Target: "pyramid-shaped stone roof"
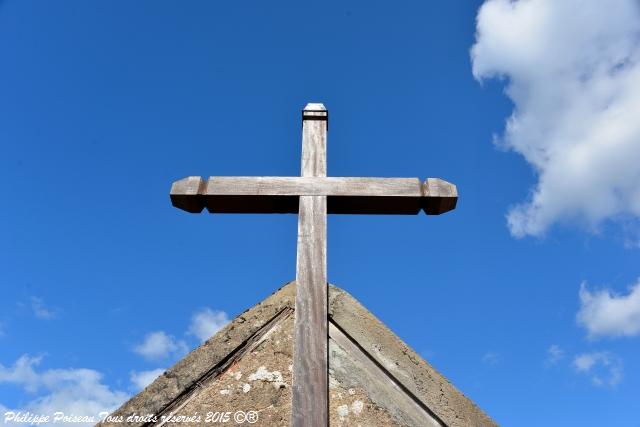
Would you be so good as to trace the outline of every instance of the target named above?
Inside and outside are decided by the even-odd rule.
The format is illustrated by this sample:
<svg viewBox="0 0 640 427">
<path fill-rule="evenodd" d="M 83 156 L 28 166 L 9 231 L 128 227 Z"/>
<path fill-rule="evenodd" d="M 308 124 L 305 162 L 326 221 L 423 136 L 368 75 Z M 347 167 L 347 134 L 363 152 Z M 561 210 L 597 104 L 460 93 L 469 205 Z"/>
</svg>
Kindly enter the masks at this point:
<svg viewBox="0 0 640 427">
<path fill-rule="evenodd" d="M 101 426 L 149 426 L 224 425 L 289 426 L 291 413 L 291 391 L 295 297 L 295 282 L 291 282 L 255 306 L 241 314 L 202 345 L 194 350 L 112 414 L 112 421 L 102 422 Z M 350 295 L 337 287 L 329 287 L 329 405 L 331 426 L 451 426 L 496 426 L 493 421 Z M 127 418 L 133 415 L 141 418 Z"/>
</svg>

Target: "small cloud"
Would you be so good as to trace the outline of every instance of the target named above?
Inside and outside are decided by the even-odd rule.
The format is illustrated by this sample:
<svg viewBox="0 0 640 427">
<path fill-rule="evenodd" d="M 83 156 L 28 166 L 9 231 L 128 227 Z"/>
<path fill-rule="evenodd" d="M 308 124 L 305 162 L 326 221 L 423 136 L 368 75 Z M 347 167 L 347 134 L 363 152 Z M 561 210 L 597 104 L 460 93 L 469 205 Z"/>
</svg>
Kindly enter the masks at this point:
<svg viewBox="0 0 640 427">
<path fill-rule="evenodd" d="M 31 393 L 35 393 L 37 391 L 40 384 L 39 378 L 34 369 L 34 367 L 40 364 L 42 359 L 42 356 L 33 357 L 28 355 L 24 355 L 17 359 L 13 366 L 8 368 L 0 364 L 0 383 L 9 383 L 18 384 L 24 387 L 25 390 Z"/>
<path fill-rule="evenodd" d="M 623 365 L 620 358 L 608 352 L 593 352 L 589 353 L 584 353 L 576 356 L 573 361 L 573 366 L 576 372 L 580 374 L 587 375 L 591 378 L 592 383 L 597 386 L 605 386 L 614 387 L 622 381 L 623 377 Z"/>
<path fill-rule="evenodd" d="M 35 317 L 39 319 L 48 320 L 55 319 L 57 315 L 56 311 L 45 307 L 44 301 L 40 298 L 36 297 L 31 297 L 30 301 L 31 303 L 31 308 Z"/>
<path fill-rule="evenodd" d="M 130 374 L 130 380 L 136 389 L 137 390 L 141 390 L 150 384 L 157 378 L 166 370 L 160 368 L 158 369 L 143 371 L 132 371 Z"/>
<path fill-rule="evenodd" d="M 589 372 L 596 362 L 597 358 L 597 353 L 585 353 L 587 354 L 582 354 L 578 356 L 574 359 L 574 365 L 575 369 L 579 372 Z"/>
<path fill-rule="evenodd" d="M 607 289 L 591 292 L 583 282 L 579 291 L 580 308 L 576 318 L 579 325 L 587 328 L 589 338 L 631 336 L 640 335 L 640 281 L 639 281 L 629 289 L 629 293 L 625 295 L 618 295 Z"/>
<path fill-rule="evenodd" d="M 495 352 L 489 351 L 484 354 L 482 358 L 482 362 L 488 365 L 493 366 L 497 365 L 501 360 L 502 359 L 501 355 Z"/>
<path fill-rule="evenodd" d="M 138 354 L 149 360 L 159 360 L 164 359 L 172 355 L 181 355 L 187 352 L 187 345 L 182 340 L 177 340 L 172 336 L 167 334 L 163 331 L 156 331 L 146 335 L 142 343 L 134 346 L 133 351 Z"/>
<path fill-rule="evenodd" d="M 197 312 L 192 316 L 191 323 L 188 330 L 188 334 L 197 337 L 202 342 L 204 342 L 228 323 L 229 319 L 228 315 L 223 311 L 213 310 L 209 308 L 203 308 Z"/>
<path fill-rule="evenodd" d="M 560 346 L 554 344 L 550 346 L 547 350 L 547 358 L 546 360 L 547 364 L 551 365 L 555 365 L 557 363 L 565 357 L 565 353 L 560 347 Z"/>
</svg>

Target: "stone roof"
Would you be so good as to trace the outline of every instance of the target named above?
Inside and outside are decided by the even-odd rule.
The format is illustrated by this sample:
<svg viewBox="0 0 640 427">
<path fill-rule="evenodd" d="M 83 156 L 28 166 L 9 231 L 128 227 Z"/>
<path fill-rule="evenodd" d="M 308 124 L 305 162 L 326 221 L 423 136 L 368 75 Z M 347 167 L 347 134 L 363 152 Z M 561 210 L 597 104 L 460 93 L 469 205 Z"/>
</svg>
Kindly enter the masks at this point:
<svg viewBox="0 0 640 427">
<path fill-rule="evenodd" d="M 221 424 L 236 425 L 233 418 L 237 411 L 242 411 L 239 421 L 255 426 L 288 426 L 291 413 L 291 389 L 295 295 L 295 283 L 291 282 L 252 308 L 243 313 L 199 347 L 195 349 L 113 413 L 111 419 L 98 425 L 104 426 L 151 426 L 212 425 L 216 417 L 231 417 L 230 421 Z M 492 420 L 351 296 L 337 287 L 329 286 L 329 362 L 330 426 L 497 426 Z M 127 418 L 133 415 L 142 417 L 138 420 Z M 161 418 L 172 414 L 173 418 Z"/>
</svg>

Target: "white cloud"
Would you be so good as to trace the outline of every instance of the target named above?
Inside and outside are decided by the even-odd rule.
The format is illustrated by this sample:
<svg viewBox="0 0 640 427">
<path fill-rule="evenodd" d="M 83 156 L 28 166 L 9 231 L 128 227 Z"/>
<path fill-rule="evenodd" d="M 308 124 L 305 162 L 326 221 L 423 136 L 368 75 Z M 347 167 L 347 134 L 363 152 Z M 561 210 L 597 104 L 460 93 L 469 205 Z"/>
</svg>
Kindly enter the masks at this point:
<svg viewBox="0 0 640 427">
<path fill-rule="evenodd" d="M 45 307 L 44 301 L 40 298 L 36 297 L 31 297 L 31 308 L 35 317 L 39 319 L 48 320 L 53 319 L 57 317 L 57 313 L 55 311 Z"/>
<path fill-rule="evenodd" d="M 136 345 L 133 349 L 134 352 L 149 360 L 159 360 L 164 359 L 172 355 L 181 355 L 187 352 L 187 346 L 182 340 L 177 340 L 172 336 L 167 334 L 163 331 L 155 331 L 146 335 L 142 343 Z"/>
<path fill-rule="evenodd" d="M 623 368 L 622 361 L 616 356 L 608 352 L 592 352 L 578 355 L 574 358 L 573 365 L 576 372 L 589 376 L 593 384 L 597 386 L 605 386 L 614 387 L 622 381 L 623 377 Z"/>
<path fill-rule="evenodd" d="M 640 330 L 640 280 L 631 287 L 627 295 L 617 295 L 606 289 L 591 292 L 584 283 L 580 286 L 579 296 L 581 305 L 577 317 L 577 322 L 586 328 L 590 337 L 594 338 L 606 336 L 612 337 L 640 335 Z"/>
<path fill-rule="evenodd" d="M 21 387 L 29 393 L 34 395 L 33 399 L 22 405 L 21 411 L 29 411 L 33 413 L 52 416 L 56 412 L 62 412 L 66 415 L 89 416 L 98 417 L 101 412 L 111 412 L 124 402 L 129 396 L 121 391 L 112 390 L 106 385 L 102 383 L 102 376 L 99 372 L 89 369 L 51 369 L 37 372 L 36 368 L 41 362 L 42 358 L 23 355 L 9 368 L 0 365 L 0 383 L 10 383 Z M 74 423 L 74 425 L 94 425 L 95 423 Z M 2 416 L 9 408 L 3 407 Z"/>
<path fill-rule="evenodd" d="M 549 365 L 553 365 L 557 363 L 564 358 L 565 354 L 564 350 L 561 349 L 560 346 L 554 344 L 550 346 L 547 350 L 547 360 L 546 360 Z"/>
<path fill-rule="evenodd" d="M 522 155 L 537 173 L 538 180 L 528 199 L 512 208 L 507 215 L 510 232 L 517 237 L 528 235 L 541 236 L 556 222 L 577 222 L 593 230 L 607 219 L 637 222 L 640 217 L 640 119 L 640 6 L 636 0 L 486 0 L 478 12 L 476 42 L 471 51 L 474 77 L 479 80 L 498 77 L 507 80 L 506 94 L 514 102 L 514 110 L 498 143 Z"/>
<path fill-rule="evenodd" d="M 137 390 L 141 390 L 150 384 L 166 370 L 160 368 L 156 369 L 144 371 L 132 371 L 130 374 L 130 380 L 136 389 Z"/>
<path fill-rule="evenodd" d="M 26 390 L 31 393 L 35 393 L 37 391 L 40 384 L 40 376 L 34 371 L 33 366 L 37 365 L 42 361 L 42 356 L 32 357 L 28 355 L 24 355 L 17 359 L 12 367 L 8 368 L 5 367 L 0 364 L 0 383 L 11 383 L 20 385 Z"/>
<path fill-rule="evenodd" d="M 578 356 L 574 359 L 574 365 L 575 369 L 579 372 L 589 372 L 596 362 L 596 354 L 585 353 Z"/>
<path fill-rule="evenodd" d="M 188 334 L 197 337 L 202 342 L 204 342 L 228 323 L 229 321 L 228 315 L 223 311 L 213 310 L 209 308 L 204 308 L 197 312 L 192 316 L 191 323 L 188 330 Z"/>
<path fill-rule="evenodd" d="M 497 353 L 492 351 L 488 351 L 483 355 L 482 359 L 483 363 L 488 364 L 486 365 L 494 366 L 498 364 L 501 360 L 502 359 L 501 355 Z"/>
</svg>

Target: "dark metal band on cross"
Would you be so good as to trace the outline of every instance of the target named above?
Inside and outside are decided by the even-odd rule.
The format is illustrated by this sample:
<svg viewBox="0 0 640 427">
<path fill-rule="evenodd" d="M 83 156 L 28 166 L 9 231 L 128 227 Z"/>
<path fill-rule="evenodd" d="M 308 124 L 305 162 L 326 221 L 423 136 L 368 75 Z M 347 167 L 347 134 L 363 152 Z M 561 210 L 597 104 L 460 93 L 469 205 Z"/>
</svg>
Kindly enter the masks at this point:
<svg viewBox="0 0 640 427">
<path fill-rule="evenodd" d="M 173 206 L 189 212 L 199 213 L 206 207 L 210 213 L 295 213 L 299 214 L 297 248 L 295 326 L 292 397 L 292 425 L 296 427 L 309 427 L 328 426 L 328 337 L 326 243 L 326 214 L 417 214 L 422 210 L 429 215 L 437 215 L 455 208 L 458 196 L 456 186 L 438 178 L 428 178 L 423 184 L 416 178 L 378 178 L 326 177 L 326 152 L 328 121 L 328 112 L 322 104 L 308 104 L 303 111 L 302 164 L 300 177 L 211 177 L 207 180 L 200 177 L 188 177 L 173 183 L 170 194 Z"/>
</svg>

